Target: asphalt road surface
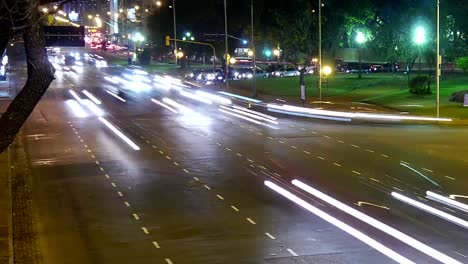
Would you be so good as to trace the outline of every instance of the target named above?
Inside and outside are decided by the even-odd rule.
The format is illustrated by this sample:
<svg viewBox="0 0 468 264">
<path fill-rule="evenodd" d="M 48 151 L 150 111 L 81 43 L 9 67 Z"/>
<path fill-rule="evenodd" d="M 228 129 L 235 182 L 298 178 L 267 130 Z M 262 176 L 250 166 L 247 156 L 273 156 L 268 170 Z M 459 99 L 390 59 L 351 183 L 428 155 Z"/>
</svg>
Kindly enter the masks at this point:
<svg viewBox="0 0 468 264">
<path fill-rule="evenodd" d="M 85 62 L 84 67 L 70 71 L 59 71 L 55 81 L 25 126 L 23 133 L 34 179 L 34 193 L 43 262 L 48 264 L 119 263 L 387 263 L 411 261 L 418 263 L 468 263 L 468 210 L 429 198 L 426 190 L 442 195 L 466 204 L 468 155 L 466 127 L 454 126 L 352 124 L 274 114 L 260 108 L 253 109 L 278 119 L 259 120 L 259 114 L 215 103 L 207 104 L 182 95 L 180 89 L 194 95 L 194 87 L 177 88 L 173 81 L 154 82 L 151 74 L 149 82 L 118 81 L 125 68 L 114 67 L 100 68 Z M 354 218 L 328 198 L 333 198 L 365 214 Z M 293 184 L 295 179 L 314 188 L 311 194 Z M 413 200 L 399 198 L 398 193 Z"/>
</svg>

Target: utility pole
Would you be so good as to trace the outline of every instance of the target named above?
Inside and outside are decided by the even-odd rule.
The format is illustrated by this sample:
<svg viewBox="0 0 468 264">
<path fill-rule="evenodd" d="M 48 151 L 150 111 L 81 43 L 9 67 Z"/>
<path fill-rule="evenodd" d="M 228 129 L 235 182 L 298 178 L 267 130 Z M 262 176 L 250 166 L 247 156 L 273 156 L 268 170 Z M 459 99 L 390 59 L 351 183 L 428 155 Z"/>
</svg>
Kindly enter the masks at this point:
<svg viewBox="0 0 468 264">
<path fill-rule="evenodd" d="M 252 56 L 253 62 L 253 87 L 252 96 L 255 97 L 257 96 L 256 85 L 256 54 L 254 38 L 254 0 L 251 0 L 251 41 L 253 48 L 253 58 Z"/>
<path fill-rule="evenodd" d="M 323 1 L 319 0 L 318 1 L 319 23 L 318 24 L 319 30 L 319 41 L 318 45 L 319 55 L 319 66 L 318 70 L 319 78 L 318 82 L 319 94 L 319 99 L 320 105 L 321 107 L 322 95 L 322 35 L 321 12 L 322 2 Z"/>
<path fill-rule="evenodd" d="M 228 89 L 229 87 L 229 69 L 228 50 L 228 36 L 227 17 L 227 5 L 226 0 L 224 0 L 224 6 L 225 24 L 225 54 L 226 80 L 226 85 Z"/>
<path fill-rule="evenodd" d="M 173 10 L 173 15 L 174 33 L 174 39 L 177 39 L 176 23 L 176 11 L 175 0 L 173 0 L 173 6 L 172 4 Z M 176 67 L 178 62 L 177 55 L 178 50 L 177 47 L 177 40 L 174 43 L 175 49 L 174 53 L 175 57 L 175 61 L 176 65 Z"/>
<path fill-rule="evenodd" d="M 440 0 L 437 0 L 437 43 L 436 60 L 437 64 L 436 71 L 436 94 L 437 92 L 436 98 L 437 118 L 441 117 L 440 116 L 440 82 L 441 68 L 442 60 L 440 54 Z"/>
</svg>

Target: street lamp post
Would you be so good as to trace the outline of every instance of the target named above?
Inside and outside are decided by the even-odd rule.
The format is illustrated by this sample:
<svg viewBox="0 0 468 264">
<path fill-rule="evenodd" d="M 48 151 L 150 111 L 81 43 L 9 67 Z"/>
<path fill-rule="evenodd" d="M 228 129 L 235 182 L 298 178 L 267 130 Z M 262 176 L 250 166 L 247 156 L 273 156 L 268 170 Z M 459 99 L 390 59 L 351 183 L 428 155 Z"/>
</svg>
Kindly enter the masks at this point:
<svg viewBox="0 0 468 264">
<path fill-rule="evenodd" d="M 437 37 L 436 58 L 436 64 L 437 62 L 436 71 L 436 94 L 437 92 L 436 98 L 437 118 L 441 117 L 440 116 L 440 84 L 441 66 L 442 60 L 440 54 L 440 0 L 437 0 Z"/>
<path fill-rule="evenodd" d="M 226 81 L 226 85 L 228 89 L 229 87 L 229 68 L 228 63 L 229 65 L 228 56 L 228 35 L 227 16 L 227 5 L 226 0 L 224 0 L 224 7 L 225 25 L 225 63 Z"/>
<path fill-rule="evenodd" d="M 171 1 L 173 2 L 172 9 L 173 7 L 173 19 L 174 35 L 174 39 L 177 39 L 176 20 L 176 11 L 175 0 Z M 177 67 L 178 60 L 177 55 L 178 51 L 177 46 L 177 40 L 174 43 L 175 52 L 174 50 L 175 60 L 176 65 Z"/>
<path fill-rule="evenodd" d="M 425 38 L 425 30 L 423 27 L 419 26 L 420 27 L 417 27 L 415 32 L 414 41 L 418 46 L 418 53 L 419 59 L 418 72 L 420 75 L 421 71 L 421 45 L 425 43 L 426 39 Z"/>
<path fill-rule="evenodd" d="M 133 34 L 132 39 L 134 42 L 134 61 L 136 61 L 137 57 L 137 43 L 140 42 L 144 41 L 145 38 L 143 36 L 140 32 L 136 32 L 138 33 Z"/>
<path fill-rule="evenodd" d="M 319 65 L 319 70 L 318 74 L 319 78 L 318 80 L 319 98 L 320 105 L 321 107 L 322 97 L 322 68 L 322 32 L 321 17 L 321 13 L 322 1 L 320 0 L 318 0 L 318 12 L 319 20 L 318 24 L 319 32 L 319 41 L 318 45 L 319 55 L 318 61 Z"/>
<path fill-rule="evenodd" d="M 253 87 L 252 96 L 255 97 L 257 96 L 256 85 L 256 54 L 254 38 L 254 0 L 251 0 L 251 43 L 253 47 L 252 62 L 253 60 Z"/>
<path fill-rule="evenodd" d="M 365 41 L 366 41 L 366 37 L 365 36 L 362 32 L 358 31 L 356 37 L 356 41 L 359 45 L 359 55 L 358 78 L 361 79 L 362 77 L 362 46 Z"/>
</svg>

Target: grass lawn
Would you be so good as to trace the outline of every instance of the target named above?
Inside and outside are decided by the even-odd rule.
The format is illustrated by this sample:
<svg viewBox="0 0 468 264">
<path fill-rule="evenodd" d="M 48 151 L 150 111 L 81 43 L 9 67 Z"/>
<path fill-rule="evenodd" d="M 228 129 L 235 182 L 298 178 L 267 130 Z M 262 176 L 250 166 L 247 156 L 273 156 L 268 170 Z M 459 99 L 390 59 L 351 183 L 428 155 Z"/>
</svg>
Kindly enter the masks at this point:
<svg viewBox="0 0 468 264">
<path fill-rule="evenodd" d="M 419 96 L 410 94 L 407 88 L 407 75 L 399 74 L 381 73 L 383 74 L 375 74 L 363 75 L 363 79 L 357 79 L 357 75 L 341 74 L 337 74 L 329 78 L 328 83 L 328 89 L 326 83 L 322 84 L 322 92 L 323 100 L 327 100 L 337 102 L 361 102 L 370 103 L 409 112 L 413 114 L 426 115 L 436 115 L 435 100 L 436 100 L 435 89 L 435 83 L 431 84 L 433 95 Z M 460 103 L 453 103 L 449 102 L 450 95 L 454 92 L 462 90 L 468 90 L 468 75 L 457 74 L 442 76 L 440 91 L 441 109 L 440 107 L 441 116 L 447 117 L 468 118 L 468 108 L 463 108 Z M 286 77 L 284 78 L 271 78 L 257 79 L 257 90 L 262 94 L 281 97 L 299 97 L 299 77 Z M 316 87 L 316 76 L 306 76 L 306 81 L 308 96 L 318 98 L 318 91 Z M 240 88 L 247 89 L 251 89 L 251 81 L 242 80 L 231 82 L 233 86 Z"/>
</svg>

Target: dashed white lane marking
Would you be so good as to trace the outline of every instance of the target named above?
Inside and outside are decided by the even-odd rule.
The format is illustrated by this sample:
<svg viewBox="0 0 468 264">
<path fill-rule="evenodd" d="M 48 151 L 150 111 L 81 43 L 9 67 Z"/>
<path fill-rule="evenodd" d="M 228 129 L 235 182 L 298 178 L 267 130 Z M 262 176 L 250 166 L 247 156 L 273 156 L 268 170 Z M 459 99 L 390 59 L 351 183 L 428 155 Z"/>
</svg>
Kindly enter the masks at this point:
<svg viewBox="0 0 468 264">
<path fill-rule="evenodd" d="M 227 147 L 225 149 L 229 151 L 231 151 L 231 149 Z"/>
<path fill-rule="evenodd" d="M 166 159 L 171 160 L 172 158 L 168 156 L 166 156 Z"/>
<path fill-rule="evenodd" d="M 173 262 L 168 258 L 167 258 L 164 260 L 168 263 L 166 264 L 173 264 Z"/>
<path fill-rule="evenodd" d="M 381 154 L 382 157 L 389 158 L 389 156 L 384 154 Z"/>
<path fill-rule="evenodd" d="M 315 134 L 319 134 L 315 131 L 311 131 L 311 133 Z"/>
<path fill-rule="evenodd" d="M 271 140 L 274 138 L 270 136 L 266 137 Z"/>
<path fill-rule="evenodd" d="M 255 168 L 255 166 L 251 164 L 249 166 L 253 168 Z"/>
<path fill-rule="evenodd" d="M 296 149 L 298 148 L 295 146 L 291 146 L 291 148 Z"/>
<path fill-rule="evenodd" d="M 327 135 L 322 136 L 328 139 L 332 138 L 331 137 Z"/>
<path fill-rule="evenodd" d="M 236 153 L 237 156 L 242 157 L 242 154 L 238 153 Z"/>
<path fill-rule="evenodd" d="M 115 183 L 112 182 L 111 184 L 114 188 L 117 187 Z"/>
<path fill-rule="evenodd" d="M 298 256 L 298 254 L 293 251 L 293 250 L 288 248 L 287 251 L 291 253 L 291 255 L 296 256 Z"/>
<path fill-rule="evenodd" d="M 279 177 L 281 177 L 281 175 L 275 172 L 273 174 Z"/>
<path fill-rule="evenodd" d="M 87 152 L 91 153 L 92 151 L 88 149 Z"/>
<path fill-rule="evenodd" d="M 270 233 L 266 233 L 264 234 L 270 238 L 270 239 L 275 240 L 276 238 L 272 235 Z"/>
<path fill-rule="evenodd" d="M 455 180 L 455 178 L 448 176 L 444 176 L 447 178 L 453 180 Z"/>
<path fill-rule="evenodd" d="M 204 186 L 207 190 L 211 190 L 211 189 L 208 185 L 204 185 Z"/>
<path fill-rule="evenodd" d="M 401 160 L 399 161 L 402 163 L 404 163 L 408 165 L 411 163 Z"/>
<path fill-rule="evenodd" d="M 341 140 L 337 140 L 338 142 L 344 144 L 345 142 Z"/>
<path fill-rule="evenodd" d="M 219 146 L 223 145 L 221 143 L 217 142 L 215 143 Z"/>
<path fill-rule="evenodd" d="M 457 254 L 461 256 L 466 258 L 467 256 L 456 251 L 452 250 L 450 250 Z"/>
<path fill-rule="evenodd" d="M 164 152 L 161 150 L 159 150 L 159 153 L 162 155 L 164 155 Z"/>
<path fill-rule="evenodd" d="M 149 232 L 147 228 L 145 227 L 141 227 L 142 231 L 146 234 L 149 234 Z"/>
<path fill-rule="evenodd" d="M 426 170 L 425 171 L 433 173 L 434 171 L 426 168 L 422 168 L 422 170 Z"/>
<path fill-rule="evenodd" d="M 155 241 L 152 241 L 152 243 L 155 247 L 155 248 L 159 249 L 160 248 L 159 244 Z"/>
<path fill-rule="evenodd" d="M 144 139 L 144 137 L 140 135 L 140 138 L 143 139 Z"/>
<path fill-rule="evenodd" d="M 318 159 L 324 160 L 326 159 L 320 156 L 317 156 Z"/>
<path fill-rule="evenodd" d="M 102 171 L 104 171 L 104 168 L 100 167 L 99 169 Z"/>
<path fill-rule="evenodd" d="M 124 202 L 125 206 L 130 207 L 131 205 L 126 201 Z"/>
<path fill-rule="evenodd" d="M 111 177 L 107 174 L 105 174 L 105 177 L 108 179 Z"/>
<path fill-rule="evenodd" d="M 138 215 L 134 213 L 135 214 L 132 214 L 135 220 L 140 220 L 140 219 Z"/>
<path fill-rule="evenodd" d="M 309 155 L 312 153 L 308 151 L 306 151 L 304 150 L 303 152 Z"/>
<path fill-rule="evenodd" d="M 263 133 L 259 132 L 256 133 L 259 135 L 263 135 Z"/>
<path fill-rule="evenodd" d="M 405 191 L 401 189 L 396 187 L 394 187 L 392 188 L 398 191 L 403 192 Z"/>
<path fill-rule="evenodd" d="M 88 148 L 88 145 L 85 144 L 84 147 L 87 148 Z"/>
<path fill-rule="evenodd" d="M 145 141 L 147 142 L 145 143 L 150 144 L 150 141 L 148 140 Z"/>
<path fill-rule="evenodd" d="M 337 163 L 333 163 L 335 166 L 340 167 L 341 167 L 341 165 Z"/>
<path fill-rule="evenodd" d="M 172 163 L 176 166 L 178 166 L 180 165 L 176 162 L 174 162 Z"/>
<path fill-rule="evenodd" d="M 94 159 L 97 158 L 93 155 L 90 156 Z"/>
<path fill-rule="evenodd" d="M 232 205 L 230 207 L 237 212 L 241 211 L 236 207 Z"/>
<path fill-rule="evenodd" d="M 249 162 L 254 163 L 254 161 L 250 159 L 247 159 Z"/>
<path fill-rule="evenodd" d="M 307 130 L 305 128 L 301 128 L 302 132 L 303 131 Z"/>
<path fill-rule="evenodd" d="M 252 175 L 258 176 L 258 174 L 248 169 L 247 169 L 249 173 L 254 174 Z"/>
<path fill-rule="evenodd" d="M 123 196 L 122 192 L 118 191 L 117 193 L 120 197 L 124 197 Z"/>
<path fill-rule="evenodd" d="M 353 170 L 352 172 L 355 174 L 360 175 L 361 175 L 361 173 Z"/>
<path fill-rule="evenodd" d="M 253 225 L 256 225 L 256 223 L 250 218 L 247 218 L 245 219 Z"/>
<path fill-rule="evenodd" d="M 151 146 L 155 149 L 156 149 L 158 148 L 154 145 Z"/>
<path fill-rule="evenodd" d="M 83 143 L 84 143 L 84 140 L 80 139 L 80 142 Z"/>
<path fill-rule="evenodd" d="M 281 144 L 284 144 L 286 142 L 282 141 L 277 141 Z"/>
<path fill-rule="evenodd" d="M 184 172 L 188 174 L 190 173 L 187 169 L 183 169 Z"/>
<path fill-rule="evenodd" d="M 220 200 L 224 200 L 224 196 L 223 198 L 222 196 L 218 194 L 216 195 Z"/>
<path fill-rule="evenodd" d="M 366 149 L 367 152 L 374 153 L 375 151 L 374 150 Z"/>
<path fill-rule="evenodd" d="M 351 144 L 352 147 L 359 148 L 359 146 L 354 144 Z"/>
<path fill-rule="evenodd" d="M 200 181 L 197 177 L 193 177 L 193 179 L 197 180 L 195 181 Z"/>
<path fill-rule="evenodd" d="M 376 179 L 371 177 L 370 179 L 376 182 L 380 182 L 380 181 Z"/>
<path fill-rule="evenodd" d="M 98 166 L 100 164 L 99 161 L 95 161 L 95 162 Z"/>
</svg>

